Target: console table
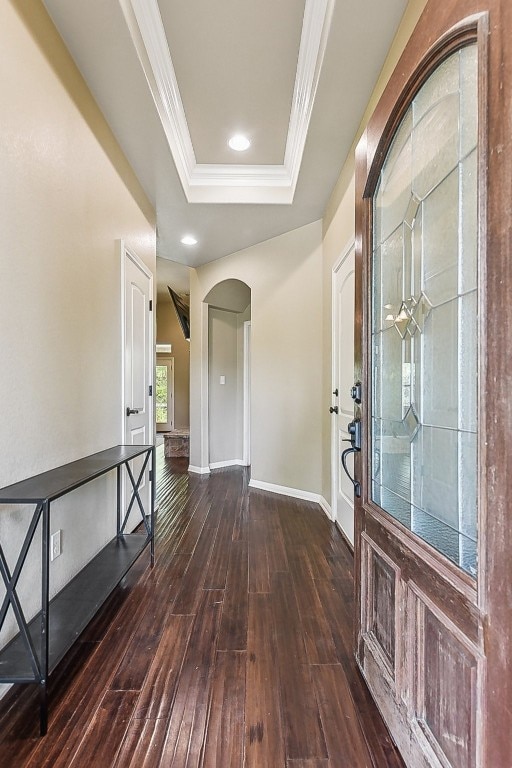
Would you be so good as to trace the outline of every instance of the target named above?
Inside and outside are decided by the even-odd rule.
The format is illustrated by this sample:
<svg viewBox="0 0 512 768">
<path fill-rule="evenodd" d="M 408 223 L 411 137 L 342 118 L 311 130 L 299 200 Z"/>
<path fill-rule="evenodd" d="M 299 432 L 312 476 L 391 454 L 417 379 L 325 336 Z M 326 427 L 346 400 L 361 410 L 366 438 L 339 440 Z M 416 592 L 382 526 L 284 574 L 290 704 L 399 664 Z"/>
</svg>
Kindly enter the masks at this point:
<svg viewBox="0 0 512 768">
<path fill-rule="evenodd" d="M 48 719 L 47 678 L 146 547 L 150 547 L 150 563 L 154 564 L 155 482 L 155 447 L 151 445 L 119 445 L 0 489 L 0 504 L 17 505 L 36 505 L 14 569 L 10 571 L 0 541 L 0 572 L 7 592 L 0 608 L 0 631 L 11 605 L 20 631 L 0 652 L 0 683 L 38 683 L 40 687 L 40 734 L 47 733 Z M 49 596 L 50 552 L 50 511 L 52 502 L 93 480 L 113 470 L 117 471 L 117 529 L 115 537 L 50 601 Z M 16 589 L 40 519 L 42 520 L 41 599 L 41 611 L 27 623 Z M 124 534 L 129 515 L 135 504 L 139 509 L 142 518 L 143 532 Z M 150 462 L 149 479 L 151 483 L 150 510 L 145 509 L 139 492 L 144 474 Z M 122 505 L 122 490 L 123 466 L 130 481 L 131 497 Z M 135 477 L 130 462 L 141 456 L 142 464 Z"/>
</svg>

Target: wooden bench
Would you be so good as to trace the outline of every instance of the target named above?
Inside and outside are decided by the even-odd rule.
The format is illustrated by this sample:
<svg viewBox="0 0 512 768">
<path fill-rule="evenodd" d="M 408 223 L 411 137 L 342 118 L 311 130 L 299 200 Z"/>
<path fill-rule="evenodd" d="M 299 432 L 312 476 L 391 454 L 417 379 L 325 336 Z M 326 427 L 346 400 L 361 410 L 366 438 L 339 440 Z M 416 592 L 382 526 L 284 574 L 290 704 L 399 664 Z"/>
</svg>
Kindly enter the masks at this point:
<svg viewBox="0 0 512 768">
<path fill-rule="evenodd" d="M 181 457 L 189 457 L 189 429 L 177 429 L 163 434 L 164 440 L 164 455 L 166 458 Z"/>
</svg>

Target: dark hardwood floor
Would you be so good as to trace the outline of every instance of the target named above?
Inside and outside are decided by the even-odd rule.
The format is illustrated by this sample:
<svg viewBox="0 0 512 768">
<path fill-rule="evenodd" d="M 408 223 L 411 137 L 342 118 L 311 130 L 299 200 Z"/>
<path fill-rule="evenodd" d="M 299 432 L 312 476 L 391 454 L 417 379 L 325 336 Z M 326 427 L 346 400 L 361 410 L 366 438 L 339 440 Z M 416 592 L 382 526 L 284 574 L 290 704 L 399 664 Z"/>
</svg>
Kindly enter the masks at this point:
<svg viewBox="0 0 512 768">
<path fill-rule="evenodd" d="M 190 768 L 400 768 L 404 767 L 357 670 L 352 656 L 353 606 L 352 556 L 338 532 L 317 505 L 247 488 L 248 473 L 240 467 L 214 471 L 209 478 L 187 474 L 186 459 L 165 460 L 159 448 L 156 566 L 150 570 L 146 552 L 51 677 L 49 735 L 38 739 L 38 699 L 34 686 L 14 688 L 0 704 L 0 768 Z"/>
</svg>

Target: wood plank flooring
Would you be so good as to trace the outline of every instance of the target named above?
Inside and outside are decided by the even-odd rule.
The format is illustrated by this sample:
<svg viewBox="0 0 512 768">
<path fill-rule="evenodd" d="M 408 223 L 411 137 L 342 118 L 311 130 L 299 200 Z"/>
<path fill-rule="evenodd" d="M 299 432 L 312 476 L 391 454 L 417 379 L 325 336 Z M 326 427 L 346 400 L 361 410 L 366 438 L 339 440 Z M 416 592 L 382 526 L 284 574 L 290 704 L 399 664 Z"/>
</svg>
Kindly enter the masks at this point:
<svg viewBox="0 0 512 768">
<path fill-rule="evenodd" d="M 162 447 L 158 450 L 158 502 L 156 565 L 150 570 L 146 553 L 102 609 L 50 679 L 49 735 L 38 739 L 38 699 L 34 686 L 14 688 L 0 704 L 0 768 L 378 768 L 404 768 L 352 658 L 353 604 L 352 557 L 343 540 L 317 505 L 248 488 L 248 472 L 240 467 L 214 471 L 210 477 L 188 475 L 186 459 L 164 460 Z"/>
</svg>

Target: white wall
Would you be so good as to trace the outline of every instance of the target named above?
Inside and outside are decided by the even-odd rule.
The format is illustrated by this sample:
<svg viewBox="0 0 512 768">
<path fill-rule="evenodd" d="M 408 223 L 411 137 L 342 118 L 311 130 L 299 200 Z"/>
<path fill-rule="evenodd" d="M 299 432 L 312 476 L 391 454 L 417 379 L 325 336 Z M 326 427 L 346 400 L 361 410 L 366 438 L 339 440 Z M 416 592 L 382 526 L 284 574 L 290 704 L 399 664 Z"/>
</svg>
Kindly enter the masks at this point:
<svg viewBox="0 0 512 768">
<path fill-rule="evenodd" d="M 246 282 L 251 289 L 252 363 L 251 369 L 252 479 L 263 482 L 316 494 L 320 494 L 322 481 L 321 460 L 322 326 L 322 267 L 321 222 L 316 222 L 212 263 L 191 272 L 191 465 L 201 468 L 207 466 L 208 458 L 204 446 L 206 437 L 202 432 L 206 418 L 205 399 L 205 370 L 207 366 L 207 336 L 204 297 L 219 281 L 232 278 Z"/>
<path fill-rule="evenodd" d="M 0 401 L 3 405 L 0 426 L 0 487 L 121 442 L 122 416 L 121 385 L 120 260 L 115 241 L 120 238 L 155 272 L 155 232 L 133 195 L 145 200 L 101 115 L 40 2 L 31 3 L 30 12 L 15 0 L 0 4 L 0 363 Z M 115 534 L 115 480 L 108 476 L 53 504 L 51 530 L 62 529 L 63 554 L 51 566 L 51 588 L 54 593 Z M 0 506 L 0 539 L 12 569 L 31 511 Z M 30 556 L 20 590 L 28 617 L 39 609 L 40 574 L 37 548 Z M 14 631 L 10 620 L 0 642 Z M 145 201 L 146 214 L 152 207 Z"/>
</svg>

